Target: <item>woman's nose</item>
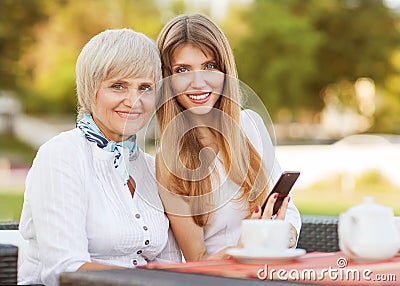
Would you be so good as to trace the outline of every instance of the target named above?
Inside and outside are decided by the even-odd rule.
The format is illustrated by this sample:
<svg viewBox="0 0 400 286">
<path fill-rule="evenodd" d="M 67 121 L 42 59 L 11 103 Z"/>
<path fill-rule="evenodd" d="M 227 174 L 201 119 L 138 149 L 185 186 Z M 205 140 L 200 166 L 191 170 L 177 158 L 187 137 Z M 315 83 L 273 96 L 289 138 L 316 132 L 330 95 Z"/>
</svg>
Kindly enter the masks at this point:
<svg viewBox="0 0 400 286">
<path fill-rule="evenodd" d="M 125 95 L 124 100 L 125 104 L 131 107 L 135 106 L 140 104 L 140 94 L 138 90 L 136 89 L 129 89 L 127 93 Z"/>
<path fill-rule="evenodd" d="M 193 71 L 192 74 L 191 87 L 194 89 L 201 89 L 207 86 L 205 79 L 205 76 L 204 71 Z"/>
</svg>

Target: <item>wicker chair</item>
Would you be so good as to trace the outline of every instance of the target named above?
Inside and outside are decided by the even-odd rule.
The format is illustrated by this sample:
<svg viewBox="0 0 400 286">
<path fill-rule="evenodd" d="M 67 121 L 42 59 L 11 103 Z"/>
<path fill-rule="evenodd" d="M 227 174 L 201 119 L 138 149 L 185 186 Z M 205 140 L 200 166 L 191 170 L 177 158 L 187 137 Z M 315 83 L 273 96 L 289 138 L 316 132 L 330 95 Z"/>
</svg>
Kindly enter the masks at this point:
<svg viewBox="0 0 400 286">
<path fill-rule="evenodd" d="M 329 252 L 334 252 L 339 250 L 338 241 L 338 217 L 322 216 L 302 216 L 302 227 L 300 233 L 298 244 L 298 247 L 304 249 L 308 252 L 316 251 Z M 0 222 L 0 230 L 18 230 L 18 221 L 11 222 Z"/>
<path fill-rule="evenodd" d="M 0 225 L 0 230 L 18 230 L 19 222 L 17 221 L 11 221 L 9 222 L 1 222 Z"/>
<path fill-rule="evenodd" d="M 0 244 L 0 285 L 17 285 L 17 271 L 18 251 L 18 247 L 8 244 Z"/>
<path fill-rule="evenodd" d="M 338 234 L 338 217 L 320 216 L 302 216 L 302 226 L 297 247 L 305 249 L 308 252 L 318 251 L 319 252 L 332 252 L 339 251 Z"/>
<path fill-rule="evenodd" d="M 3 245 L 11 245 L 18 248 L 17 263 L 17 267 L 19 267 L 22 263 L 24 259 L 26 250 L 26 246 L 29 245 L 27 241 L 23 239 L 22 235 L 20 234 L 18 230 L 19 223 L 18 221 L 14 221 L 12 222 L 0 222 L 0 244 Z M 10 267 L 8 268 L 12 267 L 14 266 L 8 266 Z M 0 266 L 0 271 L 2 270 Z M 0 281 L 0 285 L 2 284 Z"/>
</svg>

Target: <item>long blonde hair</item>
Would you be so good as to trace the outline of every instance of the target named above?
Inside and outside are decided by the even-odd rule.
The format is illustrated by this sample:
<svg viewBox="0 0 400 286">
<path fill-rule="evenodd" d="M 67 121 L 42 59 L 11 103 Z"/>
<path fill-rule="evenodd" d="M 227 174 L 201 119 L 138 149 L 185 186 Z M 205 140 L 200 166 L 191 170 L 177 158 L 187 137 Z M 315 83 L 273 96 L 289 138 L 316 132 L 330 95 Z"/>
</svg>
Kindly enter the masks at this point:
<svg viewBox="0 0 400 286">
<path fill-rule="evenodd" d="M 177 16 L 165 25 L 158 38 L 157 43 L 161 56 L 163 76 L 166 82 L 172 74 L 171 59 L 176 49 L 181 46 L 189 43 L 214 56 L 218 70 L 225 74 L 224 93 L 230 96 L 221 96 L 214 107 L 223 116 L 215 123 L 219 132 L 215 132 L 217 145 L 221 156 L 225 172 L 231 180 L 241 187 L 241 194 L 239 198 L 249 200 L 249 215 L 264 201 L 268 193 L 268 185 L 264 167 L 261 158 L 240 127 L 241 95 L 237 78 L 237 71 L 232 50 L 227 39 L 222 31 L 212 20 L 201 14 L 187 14 Z M 168 167 L 164 164 L 157 165 L 163 177 L 168 176 L 166 189 L 175 193 L 189 197 L 206 195 L 212 189 L 210 176 L 202 177 L 193 171 L 204 165 L 206 169 L 212 161 L 212 156 L 205 160 L 200 160 L 199 155 L 203 147 L 198 140 L 196 128 L 187 128 L 187 118 L 181 114 L 185 111 L 166 88 L 163 93 L 157 107 L 156 116 L 159 124 L 161 136 L 161 152 L 165 151 L 170 152 L 169 146 L 178 145 L 179 156 L 174 162 L 168 162 Z M 207 225 L 208 214 L 195 212 L 199 209 L 204 210 L 209 203 L 207 200 L 197 200 L 197 205 L 191 205 L 194 220 L 197 225 L 202 226 Z M 255 191 L 258 195 L 250 201 L 250 193 Z M 172 153 L 163 158 L 169 158 L 174 161 Z"/>
</svg>

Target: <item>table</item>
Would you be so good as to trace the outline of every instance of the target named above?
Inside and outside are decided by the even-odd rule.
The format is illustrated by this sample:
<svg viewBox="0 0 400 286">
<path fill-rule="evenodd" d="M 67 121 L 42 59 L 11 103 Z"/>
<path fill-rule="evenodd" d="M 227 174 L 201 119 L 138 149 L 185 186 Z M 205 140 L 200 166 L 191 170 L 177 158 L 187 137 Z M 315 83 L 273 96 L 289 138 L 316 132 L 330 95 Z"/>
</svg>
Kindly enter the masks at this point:
<svg viewBox="0 0 400 286">
<path fill-rule="evenodd" d="M 115 285 L 159 285 L 163 286 L 182 285 L 198 286 L 214 285 L 314 285 L 398 285 L 400 278 L 400 255 L 389 260 L 377 262 L 361 262 L 348 261 L 341 252 L 324 253 L 320 252 L 311 252 L 294 261 L 278 263 L 254 264 L 242 264 L 232 259 L 226 260 L 200 261 L 183 263 L 163 264 L 152 263 L 135 269 L 98 271 L 71 273 L 63 273 L 61 279 L 61 286 L 80 285 L 98 285 L 102 286 Z"/>
<path fill-rule="evenodd" d="M 247 280 L 225 277 L 209 275 L 177 272 L 159 269 L 137 268 L 135 269 L 114 269 L 98 271 L 75 272 L 65 273 L 61 274 L 60 281 L 60 286 L 74 286 L 78 285 L 83 286 L 89 285 L 104 286 L 191 286 L 206 286 L 210 285 L 233 286 L 257 286 L 261 285 L 282 286 L 298 286 L 298 283 L 290 282 L 273 281 Z"/>
</svg>

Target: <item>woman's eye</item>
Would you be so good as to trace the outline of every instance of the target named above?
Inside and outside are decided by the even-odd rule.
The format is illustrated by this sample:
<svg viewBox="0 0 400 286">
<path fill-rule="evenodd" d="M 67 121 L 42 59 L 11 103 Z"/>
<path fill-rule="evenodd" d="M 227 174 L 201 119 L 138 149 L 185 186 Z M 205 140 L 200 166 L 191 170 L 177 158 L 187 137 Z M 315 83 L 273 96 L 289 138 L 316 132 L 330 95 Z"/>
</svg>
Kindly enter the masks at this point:
<svg viewBox="0 0 400 286">
<path fill-rule="evenodd" d="M 123 90 L 124 86 L 122 84 L 116 83 L 117 84 L 113 84 L 111 87 L 112 89 L 119 90 Z"/>
<path fill-rule="evenodd" d="M 142 91 L 149 92 L 147 91 L 152 91 L 153 87 L 152 89 L 152 86 L 148 85 L 143 85 L 139 87 L 139 90 Z"/>
<path fill-rule="evenodd" d="M 179 67 L 175 69 L 176 74 L 177 73 L 181 73 L 189 71 L 188 68 L 184 67 Z"/>
<path fill-rule="evenodd" d="M 216 69 L 217 67 L 215 63 L 208 63 L 205 65 L 205 69 L 207 70 Z"/>
</svg>

